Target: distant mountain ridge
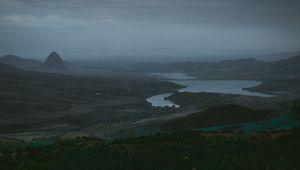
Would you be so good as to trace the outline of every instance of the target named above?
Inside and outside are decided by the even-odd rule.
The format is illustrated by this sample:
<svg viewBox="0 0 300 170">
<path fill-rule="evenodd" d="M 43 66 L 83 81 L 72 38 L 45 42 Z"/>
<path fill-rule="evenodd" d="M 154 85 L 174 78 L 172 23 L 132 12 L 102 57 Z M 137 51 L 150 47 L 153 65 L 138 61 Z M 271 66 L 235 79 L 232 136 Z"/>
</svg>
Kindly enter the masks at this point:
<svg viewBox="0 0 300 170">
<path fill-rule="evenodd" d="M 141 72 L 176 72 L 185 73 L 192 76 L 202 79 L 237 80 L 266 80 L 273 79 L 300 78 L 300 55 L 295 56 L 271 62 L 267 62 L 258 60 L 253 58 L 245 58 L 233 60 L 225 60 L 217 62 L 190 62 L 156 63 L 141 63 L 133 65 L 129 65 L 131 66 L 124 69 L 128 71 Z M 17 68 L 20 68 L 26 70 L 35 70 L 55 72 L 63 72 L 70 69 L 74 68 L 73 65 L 63 60 L 57 52 L 52 52 L 47 58 L 44 63 L 34 60 L 21 58 L 13 55 L 7 55 L 0 58 L 0 63 L 9 64 Z"/>
<path fill-rule="evenodd" d="M 291 78 L 300 77 L 300 55 L 286 59 L 277 61 L 270 63 L 270 74 L 273 74 L 275 77 L 277 74 L 278 78 L 280 76 L 288 76 L 288 78 Z"/>
<path fill-rule="evenodd" d="M 132 71 L 151 72 L 178 72 L 185 73 L 197 77 L 201 79 L 230 79 L 259 80 L 271 79 L 290 78 L 295 78 L 300 77 L 300 55 L 272 62 L 268 62 L 262 61 L 252 58 L 248 58 L 233 60 L 225 60 L 218 62 L 187 62 L 165 63 L 149 63 L 134 65 L 130 68 Z"/>
<path fill-rule="evenodd" d="M 42 63 L 36 60 L 20 58 L 20 57 L 13 55 L 6 55 L 2 57 L 0 57 L 0 63 L 12 65 L 12 66 L 23 69 L 29 69 L 37 66 L 41 64 Z"/>
<path fill-rule="evenodd" d="M 300 51 L 296 52 L 286 52 L 272 53 L 268 53 L 260 55 L 254 58 L 258 58 L 257 59 L 269 62 L 272 62 L 280 60 L 287 59 L 291 57 L 300 55 Z"/>
</svg>

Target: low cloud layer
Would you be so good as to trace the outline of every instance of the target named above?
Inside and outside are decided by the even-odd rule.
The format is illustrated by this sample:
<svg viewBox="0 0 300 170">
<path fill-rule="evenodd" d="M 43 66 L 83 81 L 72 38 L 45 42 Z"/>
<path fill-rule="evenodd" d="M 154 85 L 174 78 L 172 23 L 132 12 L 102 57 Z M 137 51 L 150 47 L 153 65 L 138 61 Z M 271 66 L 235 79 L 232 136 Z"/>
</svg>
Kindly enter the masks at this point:
<svg viewBox="0 0 300 170">
<path fill-rule="evenodd" d="M 238 55 L 243 56 L 262 53 L 288 51 L 299 51 L 300 37 L 300 26 L 299 13 L 300 2 L 293 0 L 254 0 L 250 1 L 232 0 L 139 0 L 62 0 L 47 1 L 43 0 L 1 0 L 0 5 L 0 36 L 2 37 L 0 55 L 11 53 L 34 57 L 43 57 L 52 50 L 59 51 L 70 58 L 87 57 L 109 58 L 132 57 L 143 59 L 160 56 L 173 57 L 177 58 L 191 56 Z"/>
<path fill-rule="evenodd" d="M 28 14 L 14 14 L 10 15 L 2 15 L 0 18 L 0 25 L 9 26 L 22 27 L 28 27 L 39 28 L 37 27 L 46 28 L 83 28 L 86 26 L 92 27 L 91 26 L 97 27 L 101 24 L 111 23 L 114 22 L 111 18 L 107 17 L 102 17 L 91 19 L 85 19 L 78 17 L 64 17 L 58 14 L 51 14 L 44 16 L 36 16 Z"/>
</svg>

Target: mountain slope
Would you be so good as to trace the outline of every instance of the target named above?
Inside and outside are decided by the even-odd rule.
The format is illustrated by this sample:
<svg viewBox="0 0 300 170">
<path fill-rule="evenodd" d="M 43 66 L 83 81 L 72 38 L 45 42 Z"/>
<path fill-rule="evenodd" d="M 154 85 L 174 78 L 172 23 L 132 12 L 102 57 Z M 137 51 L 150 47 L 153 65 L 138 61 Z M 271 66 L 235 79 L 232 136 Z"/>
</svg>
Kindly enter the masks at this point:
<svg viewBox="0 0 300 170">
<path fill-rule="evenodd" d="M 21 70 L 12 66 L 8 64 L 4 64 L 0 63 L 0 72 L 20 72 Z"/>
<path fill-rule="evenodd" d="M 300 77 L 300 55 L 292 57 L 286 59 L 273 62 L 265 62 L 250 58 L 247 58 L 235 60 L 226 60 L 218 62 L 188 62 L 166 63 L 158 63 L 160 64 L 151 63 L 136 65 L 131 67 L 134 71 L 155 72 L 179 72 L 188 74 L 201 79 L 215 79 L 224 80 L 228 79 L 235 80 L 233 79 L 244 80 L 263 80 L 278 79 L 295 78 Z"/>
<path fill-rule="evenodd" d="M 2 57 L 0 57 L 0 63 L 9 64 L 15 67 L 21 68 L 24 69 L 29 69 L 37 66 L 41 63 L 39 61 L 35 60 L 21 58 L 14 55 L 6 55 Z"/>
<path fill-rule="evenodd" d="M 281 60 L 274 62 L 270 63 L 271 70 L 270 68 L 270 70 L 273 75 L 278 77 L 283 76 L 285 76 L 285 78 L 292 78 L 299 77 L 300 75 L 300 55 L 283 60 Z"/>
<path fill-rule="evenodd" d="M 45 62 L 38 67 L 39 69 L 54 70 L 66 70 L 67 68 L 64 63 L 60 56 L 57 52 L 52 52 L 47 58 Z"/>
<path fill-rule="evenodd" d="M 231 104 L 226 104 L 228 105 L 223 105 L 209 108 L 201 112 L 195 113 L 185 117 L 175 119 L 161 124 L 161 129 L 172 130 L 176 130 L 193 129 L 221 125 L 225 125 L 243 123 L 249 122 L 266 120 L 270 118 L 275 115 L 272 111 L 268 110 L 255 110 L 247 107 Z"/>
</svg>

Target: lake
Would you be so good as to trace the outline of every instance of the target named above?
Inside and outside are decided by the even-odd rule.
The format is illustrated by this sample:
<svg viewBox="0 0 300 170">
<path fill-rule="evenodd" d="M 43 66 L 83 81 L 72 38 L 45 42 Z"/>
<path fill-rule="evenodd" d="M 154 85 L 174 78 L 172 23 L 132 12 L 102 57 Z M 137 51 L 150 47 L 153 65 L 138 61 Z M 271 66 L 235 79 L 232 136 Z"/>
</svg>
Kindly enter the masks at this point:
<svg viewBox="0 0 300 170">
<path fill-rule="evenodd" d="M 166 93 L 164 94 L 157 95 L 147 98 L 146 101 L 150 103 L 151 103 L 152 106 L 157 107 L 179 107 L 179 105 L 177 105 L 170 101 L 164 98 L 170 97 L 169 96 L 173 94 L 171 93 Z"/>
<path fill-rule="evenodd" d="M 255 92 L 248 91 L 243 89 L 245 88 L 252 87 L 261 84 L 261 82 L 253 80 L 200 80 L 194 77 L 187 75 L 183 73 L 149 73 L 147 74 L 156 77 L 163 78 L 171 82 L 184 86 L 184 88 L 177 90 L 180 92 L 189 92 L 193 93 L 204 92 L 211 92 L 218 93 L 233 94 L 253 96 L 266 97 L 274 97 L 273 95 Z M 161 94 L 150 97 L 146 99 L 152 106 L 159 107 L 179 107 L 179 106 L 170 101 L 165 99 L 165 98 L 173 94 L 171 93 L 164 93 L 166 94 Z"/>
</svg>

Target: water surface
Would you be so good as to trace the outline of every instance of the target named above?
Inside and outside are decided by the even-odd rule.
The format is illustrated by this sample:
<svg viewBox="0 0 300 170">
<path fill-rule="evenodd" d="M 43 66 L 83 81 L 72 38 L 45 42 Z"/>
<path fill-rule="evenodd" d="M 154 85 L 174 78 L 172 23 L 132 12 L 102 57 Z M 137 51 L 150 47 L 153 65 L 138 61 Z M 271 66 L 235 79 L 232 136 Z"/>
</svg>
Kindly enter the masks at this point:
<svg viewBox="0 0 300 170">
<path fill-rule="evenodd" d="M 151 103 L 152 106 L 157 107 L 179 107 L 179 105 L 177 105 L 171 101 L 164 98 L 171 96 L 169 95 L 172 95 L 172 93 L 166 93 L 164 94 L 157 95 L 147 98 L 146 101 L 150 103 Z"/>
<path fill-rule="evenodd" d="M 178 90 L 180 92 L 188 92 L 192 93 L 205 92 L 211 92 L 220 93 L 231 94 L 246 95 L 250 96 L 269 97 L 273 97 L 273 95 L 261 93 L 259 92 L 253 92 L 245 90 L 243 89 L 259 85 L 261 82 L 253 80 L 172 80 L 171 82 L 181 85 L 185 86 L 186 87 Z"/>
<path fill-rule="evenodd" d="M 244 88 L 252 87 L 261 84 L 261 82 L 253 80 L 201 80 L 194 78 L 196 77 L 189 76 L 183 73 L 150 73 L 148 74 L 157 77 L 164 78 L 168 81 L 184 86 L 184 88 L 177 90 L 180 92 L 188 92 L 192 93 L 207 92 L 222 93 L 229 94 L 233 94 L 253 96 L 266 97 L 274 97 L 273 95 L 257 92 L 253 92 L 245 90 Z M 158 107 L 173 106 L 180 107 L 165 98 L 173 94 L 171 92 L 166 94 L 161 94 L 150 97 L 146 99 L 153 106 Z"/>
</svg>

